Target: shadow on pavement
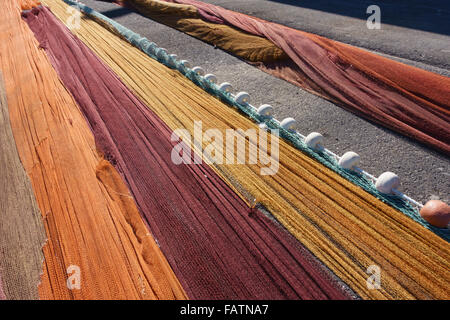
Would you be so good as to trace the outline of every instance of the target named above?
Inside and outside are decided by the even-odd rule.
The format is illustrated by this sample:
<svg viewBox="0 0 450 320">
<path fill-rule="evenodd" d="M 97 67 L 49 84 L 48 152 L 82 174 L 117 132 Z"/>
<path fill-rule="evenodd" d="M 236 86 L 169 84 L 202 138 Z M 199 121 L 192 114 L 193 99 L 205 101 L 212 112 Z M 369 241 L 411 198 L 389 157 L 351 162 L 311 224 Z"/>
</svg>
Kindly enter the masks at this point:
<svg viewBox="0 0 450 320">
<path fill-rule="evenodd" d="M 371 5 L 378 5 L 381 10 L 381 23 L 441 34 L 450 35 L 450 1 L 444 0 L 429 0 L 425 1 L 421 0 L 353 0 L 267 0 L 271 1 L 326 12 L 365 20 L 371 15 L 366 13 L 367 7 Z"/>
<path fill-rule="evenodd" d="M 109 11 L 105 11 L 99 12 L 102 14 L 110 18 L 115 18 L 117 17 L 126 15 L 131 13 L 132 11 L 129 9 L 122 7 L 118 7 L 117 9 L 107 10 Z"/>
</svg>

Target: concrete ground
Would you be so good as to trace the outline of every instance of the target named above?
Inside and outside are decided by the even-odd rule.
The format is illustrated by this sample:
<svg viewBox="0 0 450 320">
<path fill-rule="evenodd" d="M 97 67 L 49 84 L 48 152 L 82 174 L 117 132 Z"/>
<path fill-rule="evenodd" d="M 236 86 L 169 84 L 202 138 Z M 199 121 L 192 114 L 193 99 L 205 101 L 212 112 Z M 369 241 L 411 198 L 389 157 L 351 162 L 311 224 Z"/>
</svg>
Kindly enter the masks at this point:
<svg viewBox="0 0 450 320">
<path fill-rule="evenodd" d="M 236 91 L 247 91 L 250 95 L 254 106 L 269 102 L 274 108 L 276 118 L 294 117 L 298 122 L 299 131 L 304 134 L 314 131 L 321 132 L 326 138 L 326 147 L 339 154 L 351 150 L 360 154 L 362 159 L 360 167 L 377 176 L 385 171 L 393 171 L 400 176 L 402 183 L 401 190 L 418 201 L 425 202 L 431 199 L 440 199 L 450 204 L 450 159 L 398 134 L 362 119 L 346 111 L 327 101 L 286 82 L 263 72 L 235 57 L 187 35 L 111 3 L 92 0 L 80 0 L 85 4 L 114 19 L 118 22 L 174 53 L 181 59 L 188 59 L 195 65 L 200 65 L 209 73 L 214 73 L 220 82 L 226 81 L 232 83 Z M 417 10 L 425 10 L 429 16 L 435 11 L 437 18 L 421 24 L 421 29 L 427 29 L 427 24 L 443 22 L 441 27 L 428 26 L 428 30 L 417 30 L 383 23 L 383 7 L 382 11 L 382 30 L 368 30 L 365 26 L 365 7 L 360 18 L 286 4 L 287 0 L 272 1 L 252 0 L 239 1 L 235 0 L 208 0 L 204 2 L 215 3 L 231 9 L 253 15 L 303 30 L 312 32 L 388 55 L 407 63 L 449 76 L 449 67 L 450 39 L 448 30 L 449 20 L 443 21 L 440 16 L 448 17 L 450 11 L 431 6 L 439 1 L 427 1 L 427 8 L 417 5 Z M 312 4 L 326 1 L 291 1 Z M 404 9 L 404 1 L 399 1 Z M 420 1 L 410 1 L 407 3 L 415 3 Z M 357 1 L 342 1 L 348 3 Z"/>
</svg>

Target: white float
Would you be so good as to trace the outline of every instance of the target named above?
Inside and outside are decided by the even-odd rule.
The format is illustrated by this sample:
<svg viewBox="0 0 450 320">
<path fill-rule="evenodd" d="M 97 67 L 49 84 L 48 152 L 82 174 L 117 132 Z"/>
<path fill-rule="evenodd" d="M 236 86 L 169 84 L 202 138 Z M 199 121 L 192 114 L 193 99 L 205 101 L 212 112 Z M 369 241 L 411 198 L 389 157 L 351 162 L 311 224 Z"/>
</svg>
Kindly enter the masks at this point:
<svg viewBox="0 0 450 320">
<path fill-rule="evenodd" d="M 178 56 L 175 54 L 170 54 L 169 57 L 169 63 L 171 66 L 175 66 L 176 65 L 176 61 Z"/>
<path fill-rule="evenodd" d="M 341 168 L 352 170 L 358 164 L 360 160 L 360 156 L 356 153 L 352 151 L 347 151 L 349 152 L 344 153 L 340 159 L 338 163 Z"/>
<path fill-rule="evenodd" d="M 240 92 L 236 95 L 235 99 L 237 103 L 242 104 L 249 103 L 250 101 L 250 97 L 248 93 L 246 92 Z"/>
<path fill-rule="evenodd" d="M 156 51 L 156 55 L 157 57 L 162 59 L 164 55 L 162 54 L 165 53 L 167 54 L 167 50 L 164 48 L 159 48 L 154 51 Z"/>
<path fill-rule="evenodd" d="M 297 123 L 295 119 L 290 117 L 283 119 L 280 124 L 281 127 L 291 132 L 296 130 L 297 128 Z"/>
<path fill-rule="evenodd" d="M 261 116 L 266 117 L 272 117 L 274 112 L 274 110 L 272 106 L 268 104 L 263 104 L 257 109 L 257 113 Z"/>
<path fill-rule="evenodd" d="M 187 60 L 181 60 L 180 62 L 183 66 L 187 68 L 191 68 L 191 63 Z"/>
<path fill-rule="evenodd" d="M 155 50 L 157 46 L 156 45 L 154 42 L 152 42 L 145 38 L 142 38 L 140 42 L 141 49 L 145 52 L 148 53 L 154 53 Z"/>
<path fill-rule="evenodd" d="M 195 66 L 197 67 L 192 68 L 192 72 L 193 71 L 199 75 L 201 76 L 205 75 L 205 73 L 204 69 L 199 66 Z"/>
<path fill-rule="evenodd" d="M 217 83 L 217 77 L 213 74 L 206 74 L 204 77 L 204 79 L 209 81 L 215 84 Z"/>
<path fill-rule="evenodd" d="M 375 184 L 376 189 L 380 192 L 386 194 L 394 194 L 393 189 L 397 189 L 400 185 L 400 180 L 398 176 L 394 173 L 390 172 L 383 172 L 378 178 Z"/>
<path fill-rule="evenodd" d="M 232 85 L 230 83 L 226 82 L 222 83 L 219 87 L 219 90 L 224 91 L 222 92 L 230 93 L 233 89 Z"/>
<path fill-rule="evenodd" d="M 318 150 L 320 150 L 323 146 L 322 144 L 324 139 L 323 135 L 317 132 L 313 132 L 306 136 L 305 139 L 305 144 L 310 148 L 317 151 Z"/>
</svg>

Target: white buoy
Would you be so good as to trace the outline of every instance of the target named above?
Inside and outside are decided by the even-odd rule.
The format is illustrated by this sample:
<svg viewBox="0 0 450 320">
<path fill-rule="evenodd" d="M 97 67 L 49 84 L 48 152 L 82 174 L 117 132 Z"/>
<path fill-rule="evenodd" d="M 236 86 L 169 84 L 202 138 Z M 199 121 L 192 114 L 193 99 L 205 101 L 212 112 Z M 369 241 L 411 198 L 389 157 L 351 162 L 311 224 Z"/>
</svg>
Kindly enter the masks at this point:
<svg viewBox="0 0 450 320">
<path fill-rule="evenodd" d="M 313 132 L 306 136 L 305 139 L 305 144 L 310 148 L 317 151 L 321 149 L 322 148 L 322 144 L 324 139 L 323 135 L 317 132 Z"/>
<path fill-rule="evenodd" d="M 140 42 L 140 46 L 143 51 L 147 53 L 153 53 L 156 47 L 156 44 L 153 42 L 152 42 L 145 38 L 142 38 Z"/>
<path fill-rule="evenodd" d="M 344 153 L 340 159 L 338 163 L 341 168 L 352 170 L 359 162 L 360 160 L 360 156 L 356 153 L 352 151 L 347 151 L 349 152 Z"/>
<path fill-rule="evenodd" d="M 205 79 L 215 84 L 217 83 L 217 77 L 213 74 L 207 74 L 204 76 L 204 80 Z"/>
<path fill-rule="evenodd" d="M 386 194 L 393 194 L 393 189 L 397 189 L 400 185 L 400 180 L 398 176 L 394 173 L 390 172 L 383 172 L 378 178 L 375 184 L 376 189 L 380 192 Z"/>
<path fill-rule="evenodd" d="M 197 67 L 192 68 L 192 72 L 193 71 L 199 75 L 201 76 L 205 75 L 205 73 L 204 69 L 199 66 L 195 66 Z"/>
<path fill-rule="evenodd" d="M 187 60 L 181 60 L 180 62 L 183 66 L 187 68 L 191 68 L 191 63 Z"/>
<path fill-rule="evenodd" d="M 281 127 L 289 131 L 295 131 L 297 128 L 297 123 L 295 119 L 290 117 L 283 119 L 280 124 Z"/>
<path fill-rule="evenodd" d="M 144 51 L 148 54 L 152 54 L 153 56 L 156 52 L 156 51 L 158 48 L 155 43 L 151 42 L 153 43 L 151 43 L 146 47 Z"/>
<path fill-rule="evenodd" d="M 266 123 L 263 122 L 259 124 L 259 128 L 263 129 L 261 130 L 266 130 L 267 132 L 268 128 L 268 127 Z"/>
<path fill-rule="evenodd" d="M 164 48 L 159 48 L 157 49 L 156 50 L 156 55 L 157 57 L 162 59 L 164 55 L 162 54 L 165 53 L 167 54 L 167 50 Z"/>
<path fill-rule="evenodd" d="M 266 117 L 271 117 L 273 116 L 273 112 L 274 110 L 272 106 L 267 104 L 263 104 L 257 109 L 257 113 L 261 116 Z"/>
<path fill-rule="evenodd" d="M 219 87 L 220 90 L 224 92 L 229 93 L 233 90 L 233 88 L 231 84 L 227 82 L 223 82 L 225 83 L 222 83 Z"/>
<path fill-rule="evenodd" d="M 250 103 L 250 97 L 248 93 L 246 92 L 240 92 L 236 95 L 235 99 L 237 103 L 241 104 Z"/>
<path fill-rule="evenodd" d="M 176 61 L 178 56 L 175 54 L 170 54 L 169 57 L 169 63 L 171 66 L 175 66 L 176 65 Z"/>
</svg>

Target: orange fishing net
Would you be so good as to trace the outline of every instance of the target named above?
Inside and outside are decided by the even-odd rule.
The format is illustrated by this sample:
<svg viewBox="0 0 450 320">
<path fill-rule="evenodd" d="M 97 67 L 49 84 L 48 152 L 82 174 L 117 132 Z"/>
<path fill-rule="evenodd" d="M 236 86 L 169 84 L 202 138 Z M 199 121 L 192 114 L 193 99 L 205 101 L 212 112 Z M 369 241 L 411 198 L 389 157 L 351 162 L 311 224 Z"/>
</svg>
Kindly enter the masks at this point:
<svg viewBox="0 0 450 320">
<path fill-rule="evenodd" d="M 0 7 L 0 53 L 0 68 L 3 72 L 12 128 L 22 163 L 30 179 L 44 223 L 48 239 L 44 249 L 45 262 L 39 292 L 42 299 L 185 299 L 186 295 L 144 224 L 128 191 L 114 169 L 97 153 L 93 137 L 88 126 L 71 96 L 62 85 L 44 52 L 40 50 L 32 32 L 20 17 L 20 4 L 13 0 L 5 0 Z"/>
</svg>

